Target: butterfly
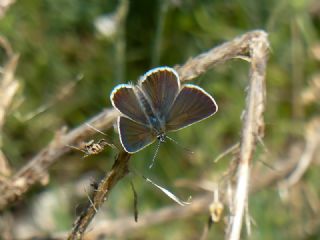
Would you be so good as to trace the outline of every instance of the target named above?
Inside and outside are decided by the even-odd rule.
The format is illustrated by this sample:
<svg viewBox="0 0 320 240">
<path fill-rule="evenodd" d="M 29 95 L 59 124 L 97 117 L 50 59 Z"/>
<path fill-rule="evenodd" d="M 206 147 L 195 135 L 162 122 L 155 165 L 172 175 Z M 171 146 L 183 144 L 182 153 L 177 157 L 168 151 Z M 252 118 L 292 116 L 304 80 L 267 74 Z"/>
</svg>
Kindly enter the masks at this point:
<svg viewBox="0 0 320 240">
<path fill-rule="evenodd" d="M 209 117 L 217 112 L 218 107 L 213 97 L 204 90 L 196 85 L 188 84 L 180 85 L 179 75 L 173 68 L 167 67 L 158 67 L 147 72 L 141 77 L 137 85 L 121 84 L 115 87 L 110 96 L 111 104 L 122 114 L 118 118 L 118 130 L 121 144 L 127 153 L 133 153 L 137 152 L 151 144 L 157 139 L 161 142 L 165 141 L 167 132 L 179 130 Z"/>
</svg>

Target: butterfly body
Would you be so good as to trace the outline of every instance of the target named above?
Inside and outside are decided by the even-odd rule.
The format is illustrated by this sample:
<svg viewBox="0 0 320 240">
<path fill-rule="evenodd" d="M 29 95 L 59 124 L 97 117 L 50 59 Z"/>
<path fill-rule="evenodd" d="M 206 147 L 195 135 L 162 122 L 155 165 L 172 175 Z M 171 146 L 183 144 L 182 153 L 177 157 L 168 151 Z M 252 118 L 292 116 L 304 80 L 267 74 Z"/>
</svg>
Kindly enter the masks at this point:
<svg viewBox="0 0 320 240">
<path fill-rule="evenodd" d="M 137 91 L 136 89 L 138 99 L 140 100 L 141 106 L 145 113 L 148 121 L 149 122 L 149 126 L 155 130 L 157 134 L 159 134 L 163 131 L 165 130 L 164 127 L 163 121 L 161 121 L 161 118 L 156 112 L 153 108 L 151 104 L 152 104 L 143 93 L 141 89 L 138 88 L 140 87 L 136 87 Z"/>
<path fill-rule="evenodd" d="M 161 142 L 165 141 L 167 132 L 174 131 L 188 126 L 194 123 L 202 120 L 214 114 L 218 108 L 213 98 L 201 88 L 195 85 L 187 84 L 180 86 L 179 76 L 174 69 L 167 67 L 160 67 L 149 71 L 142 77 L 136 86 L 125 84 L 118 85 L 112 92 L 110 97 L 112 104 L 122 115 L 118 119 L 118 126 L 121 144 L 127 152 L 132 153 L 136 152 L 149 145 L 157 139 Z"/>
</svg>

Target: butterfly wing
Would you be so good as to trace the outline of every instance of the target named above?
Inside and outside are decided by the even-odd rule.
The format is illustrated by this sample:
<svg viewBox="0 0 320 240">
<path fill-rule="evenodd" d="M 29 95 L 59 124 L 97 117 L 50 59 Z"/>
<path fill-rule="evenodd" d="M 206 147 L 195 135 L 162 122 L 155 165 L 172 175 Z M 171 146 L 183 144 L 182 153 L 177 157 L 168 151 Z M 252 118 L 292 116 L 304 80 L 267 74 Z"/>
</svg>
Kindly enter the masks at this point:
<svg viewBox="0 0 320 240">
<path fill-rule="evenodd" d="M 197 86 L 187 84 L 183 86 L 183 87 L 176 98 L 169 112 L 166 117 L 166 131 L 172 131 L 180 129 L 202 120 L 212 115 L 218 111 L 218 107 L 214 100 L 212 96 L 211 96 L 201 88 Z"/>
<path fill-rule="evenodd" d="M 123 114 L 135 121 L 144 124 L 148 124 L 147 118 L 143 110 L 135 93 L 134 88 L 133 86 L 126 84 L 120 84 L 113 90 L 110 96 L 110 98 L 111 102 L 114 107 L 115 108 Z"/>
<path fill-rule="evenodd" d="M 156 136 L 153 132 L 152 129 L 145 125 L 140 124 L 125 117 L 119 117 L 118 120 L 118 127 L 120 136 L 120 140 L 122 145 L 127 152 L 132 153 L 136 152 L 149 145 L 154 142 L 155 138 L 156 140 Z"/>
<path fill-rule="evenodd" d="M 145 74 L 140 82 L 141 89 L 146 96 L 152 106 L 155 113 L 157 113 L 161 120 L 167 113 L 168 113 L 179 91 L 180 87 L 180 83 L 178 75 L 174 69 L 167 67 L 162 67 L 151 70 Z"/>
</svg>

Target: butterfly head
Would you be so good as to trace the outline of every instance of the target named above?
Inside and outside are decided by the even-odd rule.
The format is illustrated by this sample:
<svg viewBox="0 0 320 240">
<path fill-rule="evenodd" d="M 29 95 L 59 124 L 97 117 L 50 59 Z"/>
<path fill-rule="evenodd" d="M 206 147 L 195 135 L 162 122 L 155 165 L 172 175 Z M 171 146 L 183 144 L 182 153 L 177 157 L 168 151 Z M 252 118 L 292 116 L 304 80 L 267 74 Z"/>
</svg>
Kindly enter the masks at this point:
<svg viewBox="0 0 320 240">
<path fill-rule="evenodd" d="M 166 138 L 166 137 L 165 133 L 161 133 L 157 135 L 157 140 L 158 138 L 159 142 L 164 143 Z"/>
</svg>

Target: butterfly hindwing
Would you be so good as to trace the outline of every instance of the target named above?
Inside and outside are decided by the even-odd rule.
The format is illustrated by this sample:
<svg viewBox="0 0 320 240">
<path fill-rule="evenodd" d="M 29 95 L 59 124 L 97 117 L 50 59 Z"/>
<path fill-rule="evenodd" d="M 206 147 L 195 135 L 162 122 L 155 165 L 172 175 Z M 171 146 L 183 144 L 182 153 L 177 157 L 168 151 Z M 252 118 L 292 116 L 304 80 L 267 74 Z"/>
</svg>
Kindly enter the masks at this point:
<svg viewBox="0 0 320 240">
<path fill-rule="evenodd" d="M 121 143 L 125 150 L 130 153 L 133 153 L 138 151 L 152 143 L 153 143 L 156 138 L 156 136 L 153 132 L 151 128 L 149 126 L 140 124 L 129 119 L 125 117 L 119 117 L 118 120 L 118 125 Z"/>
<path fill-rule="evenodd" d="M 212 97 L 201 88 L 190 84 L 185 84 L 182 88 L 175 100 L 169 112 L 166 117 L 166 131 L 172 131 L 180 129 L 202 120 L 214 114 L 218 109 L 217 105 Z"/>
</svg>

